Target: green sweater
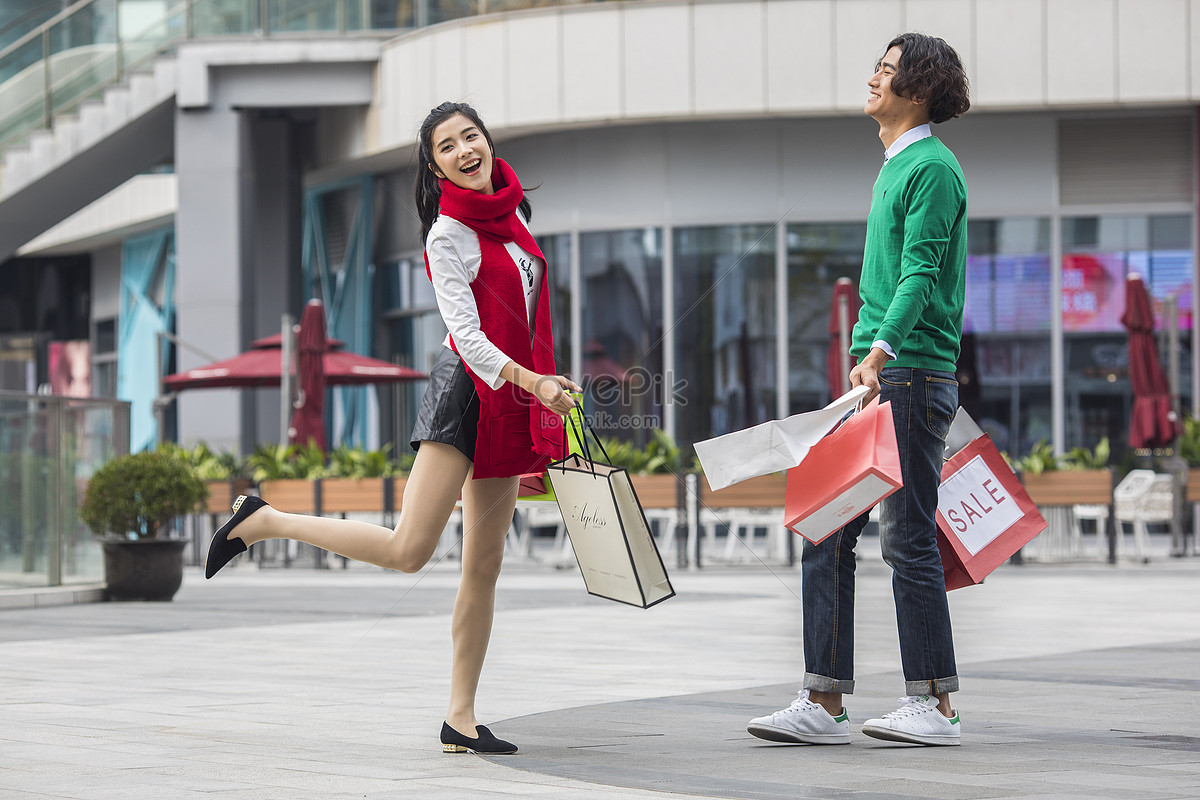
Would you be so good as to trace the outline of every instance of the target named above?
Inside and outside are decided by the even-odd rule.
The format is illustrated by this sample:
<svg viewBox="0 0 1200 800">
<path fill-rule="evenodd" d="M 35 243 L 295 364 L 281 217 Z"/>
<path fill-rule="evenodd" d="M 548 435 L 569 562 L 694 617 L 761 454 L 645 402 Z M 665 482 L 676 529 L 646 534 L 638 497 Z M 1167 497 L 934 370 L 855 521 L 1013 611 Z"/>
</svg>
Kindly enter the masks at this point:
<svg viewBox="0 0 1200 800">
<path fill-rule="evenodd" d="M 954 372 L 959 354 L 963 317 L 967 247 L 966 182 L 955 155 L 933 136 L 911 144 L 883 165 L 874 187 L 868 222 L 860 291 L 863 304 L 853 335 L 851 354 L 860 359 L 867 355 L 876 339 L 888 342 L 898 357 L 887 365 Z"/>
</svg>

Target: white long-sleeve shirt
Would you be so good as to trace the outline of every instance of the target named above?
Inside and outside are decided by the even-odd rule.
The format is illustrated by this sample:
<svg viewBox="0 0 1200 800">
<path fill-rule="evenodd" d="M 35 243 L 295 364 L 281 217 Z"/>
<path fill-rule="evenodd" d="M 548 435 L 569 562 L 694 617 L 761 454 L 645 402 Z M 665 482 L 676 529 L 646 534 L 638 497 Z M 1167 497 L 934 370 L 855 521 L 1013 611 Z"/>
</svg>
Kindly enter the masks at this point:
<svg viewBox="0 0 1200 800">
<path fill-rule="evenodd" d="M 449 333 L 443 345 L 449 348 L 451 336 L 459 354 L 470 369 L 495 390 L 502 385 L 501 369 L 512 359 L 492 343 L 480 329 L 480 320 L 471 285 L 478 275 L 482 257 L 478 236 L 469 226 L 444 214 L 439 216 L 431 227 L 425 244 L 438 307 Z M 527 323 L 532 330 L 545 264 L 542 260 L 520 248 L 514 241 L 504 245 L 512 260 L 514 270 L 519 270 L 526 301 Z M 518 219 L 525 223 L 518 212 Z"/>
</svg>

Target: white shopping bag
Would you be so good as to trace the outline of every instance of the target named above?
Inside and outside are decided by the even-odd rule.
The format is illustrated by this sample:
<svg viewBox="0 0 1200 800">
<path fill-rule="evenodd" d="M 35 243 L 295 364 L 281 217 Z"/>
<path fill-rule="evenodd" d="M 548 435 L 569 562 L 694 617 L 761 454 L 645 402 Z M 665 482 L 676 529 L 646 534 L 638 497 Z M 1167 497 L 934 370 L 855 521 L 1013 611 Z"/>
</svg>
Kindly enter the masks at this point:
<svg viewBox="0 0 1200 800">
<path fill-rule="evenodd" d="M 593 595 L 645 608 L 666 600 L 675 594 L 626 469 L 591 461 L 580 454 L 571 454 L 567 458 L 549 465 L 546 473 L 553 487 L 587 591 Z"/>
<path fill-rule="evenodd" d="M 754 477 L 787 470 L 798 465 L 806 456 L 810 448 L 823 438 L 868 392 L 867 386 L 858 386 L 820 410 L 797 414 L 782 420 L 771 421 L 743 430 L 695 443 L 694 447 L 710 486 L 714 491 Z"/>
<path fill-rule="evenodd" d="M 564 459 L 551 463 L 546 470 L 588 592 L 597 596 L 645 608 L 666 600 L 675 594 L 629 475 L 626 469 L 592 459 L 588 439 L 589 435 L 604 453 L 603 445 L 595 435 L 586 416 L 579 414 L 584 430 L 575 432 L 575 418 L 569 415 L 568 420 L 583 453 L 571 453 Z M 566 447 L 564 426 L 564 452 Z"/>
</svg>

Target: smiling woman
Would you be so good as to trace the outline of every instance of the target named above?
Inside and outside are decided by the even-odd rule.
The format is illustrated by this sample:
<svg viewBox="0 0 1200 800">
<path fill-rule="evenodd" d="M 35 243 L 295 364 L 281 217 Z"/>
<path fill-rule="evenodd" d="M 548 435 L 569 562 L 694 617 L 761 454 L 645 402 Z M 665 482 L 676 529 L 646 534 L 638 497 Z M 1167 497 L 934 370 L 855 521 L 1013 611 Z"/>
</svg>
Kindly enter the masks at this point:
<svg viewBox="0 0 1200 800">
<path fill-rule="evenodd" d="M 414 573 L 428 563 L 460 496 L 463 510 L 462 578 L 452 621 L 453 657 L 449 708 L 440 737 L 445 752 L 514 753 L 517 747 L 492 735 L 475 717 L 475 696 L 492 627 L 495 590 L 521 475 L 542 472 L 551 460 L 562 457 L 562 419 L 575 406 L 566 390 L 583 391 L 573 381 L 555 373 L 546 260 L 526 225 L 531 211 L 515 171 L 495 155 L 493 141 L 475 111 L 466 104 L 445 103 L 432 110 L 420 129 L 416 201 L 422 226 L 426 266 L 448 334 L 433 370 L 410 440 L 417 453 L 406 487 L 396 530 L 361 522 L 283 513 L 254 496 L 236 500 L 233 518 L 214 535 L 205 572 L 209 578 L 250 544 L 270 538 L 289 538 L 383 567 Z"/>
</svg>

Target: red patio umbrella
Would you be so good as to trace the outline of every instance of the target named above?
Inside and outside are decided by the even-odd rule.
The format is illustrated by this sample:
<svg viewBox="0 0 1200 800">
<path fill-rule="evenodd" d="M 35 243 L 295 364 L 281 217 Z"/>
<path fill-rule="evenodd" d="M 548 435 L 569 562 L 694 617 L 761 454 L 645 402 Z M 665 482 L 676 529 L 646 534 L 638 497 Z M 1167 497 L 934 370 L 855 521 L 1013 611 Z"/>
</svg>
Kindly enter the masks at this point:
<svg viewBox="0 0 1200 800">
<path fill-rule="evenodd" d="M 1149 295 L 1141 275 L 1131 272 L 1126 278 L 1126 307 L 1120 321 L 1128 331 L 1129 369 L 1134 396 L 1134 403 L 1129 435 L 1129 445 L 1134 449 L 1168 445 L 1180 431 L 1173 412 L 1167 379 L 1160 362 L 1154 338 L 1154 316 Z"/>
<path fill-rule="evenodd" d="M 298 353 L 299 399 L 292 417 L 289 437 L 292 443 L 302 445 L 314 444 L 324 452 L 326 448 L 324 409 L 326 378 L 324 367 L 324 356 L 327 348 L 326 325 L 323 303 L 314 299 L 307 303 L 302 313 L 297 345 Z"/>
<path fill-rule="evenodd" d="M 276 334 L 253 342 L 251 350 L 233 357 L 171 375 L 164 378 L 164 387 L 169 391 L 179 391 L 184 389 L 276 387 L 281 384 L 282 354 L 282 334 Z M 336 339 L 327 339 L 323 360 L 323 366 L 327 385 L 352 385 L 399 382 L 427 379 L 427 375 L 420 371 L 342 350 L 343 343 Z"/>
<path fill-rule="evenodd" d="M 827 359 L 827 378 L 832 397 L 837 398 L 850 390 L 848 375 L 855 362 L 849 353 L 849 346 L 852 330 L 858 319 L 858 314 L 861 303 L 853 281 L 849 278 L 843 277 L 837 280 L 834 287 L 828 331 L 831 335 Z"/>
</svg>

